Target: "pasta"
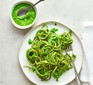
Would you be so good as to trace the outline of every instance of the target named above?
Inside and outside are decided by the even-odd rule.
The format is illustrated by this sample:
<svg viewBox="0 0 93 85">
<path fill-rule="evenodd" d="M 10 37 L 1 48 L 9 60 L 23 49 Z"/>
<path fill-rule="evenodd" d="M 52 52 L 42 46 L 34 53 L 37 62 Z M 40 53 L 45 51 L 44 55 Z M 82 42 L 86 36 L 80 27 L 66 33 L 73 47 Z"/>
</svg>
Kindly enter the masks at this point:
<svg viewBox="0 0 93 85">
<path fill-rule="evenodd" d="M 71 31 L 67 32 L 63 32 L 63 33 L 59 35 L 56 32 L 59 30 L 55 28 L 53 28 L 50 30 L 49 30 L 47 25 L 43 25 L 41 29 L 37 31 L 37 32 L 32 42 L 30 40 L 31 44 L 31 48 L 29 48 L 26 52 L 26 56 L 30 64 L 28 65 L 30 66 L 26 66 L 31 70 L 34 71 L 42 81 L 46 81 L 50 80 L 52 76 L 56 79 L 57 82 L 58 80 L 62 74 L 73 67 L 71 63 L 70 56 L 66 51 L 67 47 L 71 45 L 73 41 L 71 35 Z M 73 56 L 74 60 L 76 57 L 74 54 Z M 65 52 L 65 54 L 62 53 Z"/>
</svg>

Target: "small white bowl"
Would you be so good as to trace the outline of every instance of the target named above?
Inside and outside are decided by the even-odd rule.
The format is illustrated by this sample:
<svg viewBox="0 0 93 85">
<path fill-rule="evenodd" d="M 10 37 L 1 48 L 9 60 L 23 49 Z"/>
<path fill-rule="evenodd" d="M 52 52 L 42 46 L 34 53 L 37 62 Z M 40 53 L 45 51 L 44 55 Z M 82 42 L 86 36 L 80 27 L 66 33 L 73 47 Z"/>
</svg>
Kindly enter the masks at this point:
<svg viewBox="0 0 93 85">
<path fill-rule="evenodd" d="M 30 27 L 36 22 L 37 16 L 37 10 L 35 6 L 34 7 L 36 14 L 35 20 L 29 25 L 25 26 L 21 26 L 14 22 L 16 21 L 13 20 L 12 13 L 15 6 L 21 3 L 27 3 L 33 5 L 33 3 L 29 1 L 20 1 L 16 3 L 15 3 L 12 8 L 10 15 L 11 20 L 14 26 L 20 29 L 26 29 Z"/>
</svg>

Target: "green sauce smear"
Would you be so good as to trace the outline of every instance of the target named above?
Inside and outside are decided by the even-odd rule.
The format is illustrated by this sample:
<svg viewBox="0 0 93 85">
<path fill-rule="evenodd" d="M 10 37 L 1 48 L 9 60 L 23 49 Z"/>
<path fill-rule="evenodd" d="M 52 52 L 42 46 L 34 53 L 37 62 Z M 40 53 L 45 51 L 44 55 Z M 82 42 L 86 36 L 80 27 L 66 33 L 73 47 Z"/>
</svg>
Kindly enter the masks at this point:
<svg viewBox="0 0 93 85">
<path fill-rule="evenodd" d="M 12 15 L 12 17 L 15 23 L 21 26 L 26 26 L 31 24 L 31 22 L 32 24 L 36 17 L 36 12 L 34 8 L 31 8 L 28 12 L 27 14 L 26 12 L 26 14 L 22 16 L 18 16 L 17 14 L 20 9 L 25 8 L 27 8 L 31 5 L 26 3 L 25 3 L 21 3 L 17 5 L 16 5 L 13 10 Z"/>
</svg>

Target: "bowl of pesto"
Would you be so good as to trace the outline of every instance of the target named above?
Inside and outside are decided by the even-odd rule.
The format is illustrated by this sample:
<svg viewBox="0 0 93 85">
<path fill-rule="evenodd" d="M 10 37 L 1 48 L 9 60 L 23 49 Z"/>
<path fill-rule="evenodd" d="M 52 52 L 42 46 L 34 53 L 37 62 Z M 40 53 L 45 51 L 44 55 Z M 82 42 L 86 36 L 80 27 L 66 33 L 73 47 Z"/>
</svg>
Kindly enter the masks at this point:
<svg viewBox="0 0 93 85">
<path fill-rule="evenodd" d="M 26 14 L 22 16 L 18 16 L 18 11 L 23 8 L 27 8 L 31 5 L 33 5 L 33 3 L 29 1 L 21 1 L 16 3 L 15 3 L 12 8 L 11 14 L 10 17 L 11 15 L 11 20 L 14 26 L 15 26 L 20 29 L 26 29 L 30 27 L 35 23 L 37 16 L 37 11 L 36 7 L 31 8 Z"/>
</svg>

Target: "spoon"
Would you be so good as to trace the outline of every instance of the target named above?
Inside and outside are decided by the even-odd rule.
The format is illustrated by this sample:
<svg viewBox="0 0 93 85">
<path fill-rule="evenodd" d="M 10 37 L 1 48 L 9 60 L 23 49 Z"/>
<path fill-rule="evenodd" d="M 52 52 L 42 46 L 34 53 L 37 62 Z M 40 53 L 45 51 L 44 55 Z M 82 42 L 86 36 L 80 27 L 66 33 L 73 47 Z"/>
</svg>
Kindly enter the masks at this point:
<svg viewBox="0 0 93 85">
<path fill-rule="evenodd" d="M 23 8 L 19 10 L 17 14 L 18 16 L 22 16 L 26 14 L 29 10 L 39 3 L 45 0 L 39 0 L 39 1 L 32 5 L 27 8 Z"/>
</svg>

